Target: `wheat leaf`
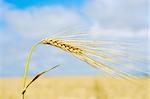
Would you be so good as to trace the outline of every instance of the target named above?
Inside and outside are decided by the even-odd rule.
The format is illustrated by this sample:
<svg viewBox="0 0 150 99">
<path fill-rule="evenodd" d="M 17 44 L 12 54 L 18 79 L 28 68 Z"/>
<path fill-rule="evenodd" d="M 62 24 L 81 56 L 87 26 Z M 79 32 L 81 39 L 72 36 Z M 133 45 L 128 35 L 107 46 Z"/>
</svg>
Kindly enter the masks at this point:
<svg viewBox="0 0 150 99">
<path fill-rule="evenodd" d="M 29 86 L 36 80 L 41 76 L 46 73 L 49 72 L 49 71 L 54 69 L 58 67 L 59 66 L 61 65 L 57 65 L 53 67 L 38 74 L 32 79 L 24 89 L 22 93 L 23 94 L 24 94 Z"/>
</svg>

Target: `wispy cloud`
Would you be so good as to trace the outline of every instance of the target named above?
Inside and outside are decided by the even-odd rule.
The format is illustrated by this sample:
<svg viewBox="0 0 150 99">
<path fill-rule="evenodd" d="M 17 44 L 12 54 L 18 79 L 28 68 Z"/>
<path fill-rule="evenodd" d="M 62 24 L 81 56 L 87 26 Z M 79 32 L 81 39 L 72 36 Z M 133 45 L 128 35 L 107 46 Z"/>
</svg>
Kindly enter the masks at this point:
<svg viewBox="0 0 150 99">
<path fill-rule="evenodd" d="M 41 37 L 43 34 L 56 32 L 58 30 L 64 27 L 71 26 L 73 27 L 75 23 L 76 24 L 82 24 L 83 22 L 83 21 L 79 15 L 74 11 L 69 9 L 65 9 L 64 7 L 60 6 L 45 6 L 43 7 L 32 7 L 28 9 L 24 10 L 14 9 L 9 9 L 5 11 L 8 13 L 4 13 L 3 17 L 4 20 L 7 24 L 9 29 L 14 32 L 19 33 L 24 37 L 30 38 L 30 37 L 34 38 Z"/>
<path fill-rule="evenodd" d="M 121 1 L 115 0 L 88 0 L 90 1 L 86 3 L 84 7 L 84 10 L 85 12 L 93 21 L 94 22 L 98 23 L 101 27 L 105 28 L 109 28 L 114 29 L 114 28 L 121 29 L 126 29 L 135 30 L 146 29 L 148 24 L 147 22 L 148 18 L 148 5 L 147 0 L 131 0 L 133 1 L 127 0 L 119 0 Z"/>
</svg>

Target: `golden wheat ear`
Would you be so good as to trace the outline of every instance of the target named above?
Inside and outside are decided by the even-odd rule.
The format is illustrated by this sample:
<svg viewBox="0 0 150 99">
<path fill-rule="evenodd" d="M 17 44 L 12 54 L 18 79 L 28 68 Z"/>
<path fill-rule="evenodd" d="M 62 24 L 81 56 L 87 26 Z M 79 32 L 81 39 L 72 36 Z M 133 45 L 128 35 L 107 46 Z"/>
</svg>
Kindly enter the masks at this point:
<svg viewBox="0 0 150 99">
<path fill-rule="evenodd" d="M 106 41 L 102 40 L 98 41 L 82 40 L 72 39 L 52 38 L 47 38 L 45 39 L 44 39 L 40 42 L 43 44 L 51 45 L 61 49 L 75 56 L 81 60 L 84 61 L 92 66 L 100 69 L 108 73 L 109 74 L 116 74 L 121 77 L 125 78 L 129 78 L 130 74 L 127 72 L 120 70 L 116 67 L 119 66 L 123 68 L 129 68 L 126 66 L 124 66 L 128 63 L 141 62 L 139 62 L 143 56 L 144 55 L 131 55 L 136 52 L 137 49 L 134 46 L 135 42 L 134 44 L 126 42 L 121 42 Z M 135 70 L 141 73 L 147 74 L 147 72 L 137 68 L 133 68 L 132 70 Z M 125 61 L 129 61 L 130 62 L 123 63 Z M 111 66 L 111 64 L 115 64 L 115 66 Z M 95 57 L 96 59 L 96 60 L 94 59 Z M 145 60 L 144 60 L 145 62 L 147 61 Z M 126 58 L 127 57 L 129 58 Z"/>
<path fill-rule="evenodd" d="M 79 54 L 82 54 L 83 52 L 83 50 L 77 47 L 70 44 L 69 45 L 69 41 L 68 43 L 62 40 L 57 39 L 46 38 L 45 40 L 44 38 L 41 42 L 42 44 L 46 44 L 49 45 L 54 46 L 63 50 L 67 52 Z"/>
</svg>

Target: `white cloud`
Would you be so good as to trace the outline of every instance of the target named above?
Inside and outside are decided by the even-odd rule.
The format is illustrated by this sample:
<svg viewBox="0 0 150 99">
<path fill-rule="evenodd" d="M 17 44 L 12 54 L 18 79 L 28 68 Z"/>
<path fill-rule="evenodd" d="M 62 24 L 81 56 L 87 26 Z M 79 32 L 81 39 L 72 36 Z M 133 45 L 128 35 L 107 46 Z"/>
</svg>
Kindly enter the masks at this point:
<svg viewBox="0 0 150 99">
<path fill-rule="evenodd" d="M 89 17 L 93 22 L 97 22 L 100 26 L 107 29 L 108 28 L 115 29 L 113 28 L 122 29 L 127 29 L 138 30 L 147 28 L 148 13 L 147 10 L 148 5 L 147 0 L 88 0 L 90 1 L 86 3 L 84 7 L 84 11 Z"/>
<path fill-rule="evenodd" d="M 44 6 L 42 7 L 32 7 L 24 10 L 12 9 L 7 9 L 3 15 L 3 21 L 4 19 L 8 26 L 9 31 L 10 30 L 19 33 L 24 37 L 31 38 L 36 37 L 34 38 L 39 37 L 45 35 L 50 34 L 59 30 L 59 29 L 63 29 L 64 27 L 71 26 L 73 27 L 76 24 L 81 24 L 85 22 L 81 19 L 81 18 L 76 12 L 72 10 L 66 9 L 64 7 L 58 6 Z"/>
<path fill-rule="evenodd" d="M 108 39 L 106 38 L 111 39 L 115 39 L 120 38 L 120 39 L 124 38 L 133 39 L 144 39 L 144 38 L 146 39 L 148 35 L 148 30 L 146 29 L 142 29 L 138 31 L 128 30 L 130 29 L 122 30 L 114 28 L 112 29 L 108 28 L 108 29 L 103 28 L 98 24 L 93 24 L 90 29 L 90 33 L 92 34 L 93 38 L 101 38 Z"/>
<path fill-rule="evenodd" d="M 147 18 L 146 5 L 146 1 L 140 0 L 133 0 L 132 2 L 128 0 L 119 1 L 117 0 L 88 0 L 83 7 L 85 13 L 91 21 L 93 23 L 91 26 L 91 32 L 95 35 L 103 36 L 124 37 L 132 37 L 142 35 L 147 35 L 146 32 L 146 27 L 147 23 L 146 16 Z M 4 3 L 0 3 L 3 6 L 1 6 L 3 14 L 0 15 L 5 22 L 6 22 L 8 30 L 21 34 L 22 37 L 31 38 L 36 38 L 48 36 L 60 30 L 62 30 L 63 32 L 64 27 L 72 28 L 77 27 L 77 25 L 85 24 L 89 22 L 85 22 L 84 18 L 79 13 L 72 9 L 68 9 L 62 6 L 46 6 L 36 7 L 36 6 L 28 8 L 24 10 L 15 9 L 10 5 Z"/>
</svg>

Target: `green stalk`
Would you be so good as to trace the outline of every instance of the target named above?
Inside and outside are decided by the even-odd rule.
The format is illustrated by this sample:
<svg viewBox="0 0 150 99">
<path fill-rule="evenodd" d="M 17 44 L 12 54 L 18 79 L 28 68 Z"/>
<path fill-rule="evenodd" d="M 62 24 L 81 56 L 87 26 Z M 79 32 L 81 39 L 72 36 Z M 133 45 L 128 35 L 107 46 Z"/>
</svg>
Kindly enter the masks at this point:
<svg viewBox="0 0 150 99">
<path fill-rule="evenodd" d="M 47 70 L 45 70 L 45 71 L 38 74 L 27 84 L 26 83 L 28 72 L 29 68 L 29 64 L 31 59 L 32 54 L 35 48 L 40 44 L 43 44 L 40 42 L 36 44 L 35 44 L 31 47 L 30 51 L 26 64 L 24 74 L 23 84 L 22 97 L 21 99 L 24 99 L 25 97 L 25 93 L 28 87 L 37 79 L 42 75 L 48 72 L 49 71 L 54 69 L 60 65 L 57 65 Z"/>
<path fill-rule="evenodd" d="M 26 81 L 29 67 L 29 62 L 30 62 L 33 51 L 40 43 L 41 45 L 41 42 L 38 43 L 32 46 L 31 50 L 30 48 L 30 53 L 27 60 L 25 68 L 24 75 L 23 86 L 23 90 L 26 86 Z"/>
</svg>

